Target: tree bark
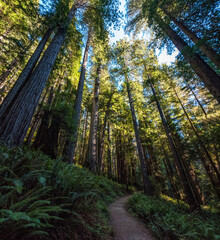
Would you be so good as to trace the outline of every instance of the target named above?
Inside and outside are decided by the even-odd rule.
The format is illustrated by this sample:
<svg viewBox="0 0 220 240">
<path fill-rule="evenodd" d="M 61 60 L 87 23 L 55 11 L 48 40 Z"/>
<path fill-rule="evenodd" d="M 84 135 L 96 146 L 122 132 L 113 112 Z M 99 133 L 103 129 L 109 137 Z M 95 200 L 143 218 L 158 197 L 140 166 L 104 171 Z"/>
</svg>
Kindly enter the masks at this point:
<svg viewBox="0 0 220 240">
<path fill-rule="evenodd" d="M 133 101 L 130 86 L 128 79 L 126 79 L 127 90 L 130 106 L 131 113 L 133 122 L 133 126 L 135 131 L 135 134 L 137 145 L 139 157 L 141 168 L 143 180 L 144 188 L 145 195 L 146 194 L 150 196 L 153 195 L 153 192 L 149 177 L 148 176 L 147 170 L 145 165 L 145 161 L 143 149 L 140 139 L 139 129 L 138 128 L 136 116 Z"/>
<path fill-rule="evenodd" d="M 200 209 L 200 206 L 196 200 L 193 193 L 187 178 L 186 174 L 182 165 L 182 162 L 177 151 L 172 138 L 168 127 L 167 122 L 163 113 L 162 109 L 158 100 L 156 94 L 153 84 L 150 85 L 155 99 L 156 101 L 157 106 L 162 122 L 167 136 L 172 153 L 178 168 L 179 173 L 181 178 L 184 189 L 185 195 L 186 193 L 187 200 L 190 206 L 191 210 L 198 209 Z"/>
<path fill-rule="evenodd" d="M 195 127 L 188 114 L 175 89 L 174 87 L 173 89 L 175 94 L 186 116 L 189 122 L 192 129 L 196 136 L 200 146 L 202 149 L 207 160 L 206 159 L 204 162 L 202 157 L 202 162 L 206 170 L 215 190 L 218 197 L 220 197 L 220 187 L 217 186 L 220 186 L 220 175 L 218 170 L 209 153 L 202 141 L 200 136 Z M 210 176 L 214 174 L 217 177 L 212 176 Z M 207 162 L 208 159 L 209 165 Z M 214 179 L 216 178 L 217 180 Z"/>
<path fill-rule="evenodd" d="M 64 152 L 64 161 L 68 162 L 71 164 L 73 163 L 73 159 L 75 150 L 77 133 L 77 128 L 79 121 L 81 108 L 83 92 L 84 83 L 86 70 L 87 62 L 88 58 L 88 54 L 90 45 L 91 33 L 91 29 L 89 29 L 87 41 L 85 50 L 84 55 L 81 71 L 79 82 L 73 109 L 74 109 L 73 122 L 74 126 L 73 128 L 73 132 L 68 135 L 67 143 Z"/>
<path fill-rule="evenodd" d="M 88 147 L 87 152 L 86 161 L 86 165 L 91 171 L 96 172 L 97 158 L 97 136 L 98 124 L 98 120 L 99 100 L 99 94 L 100 80 L 101 68 L 101 64 L 99 63 L 97 67 L 97 76 L 95 80 L 94 94 L 93 101 L 92 109 L 91 120 L 90 130 Z"/>
<path fill-rule="evenodd" d="M 2 104 L 0 108 L 0 116 L 4 115 L 9 107 L 13 104 L 13 102 L 20 92 L 21 90 L 24 86 L 32 72 L 47 42 L 48 41 L 53 30 L 53 28 L 49 28 L 42 39 L 38 45 L 38 46 L 26 65 L 13 87 L 6 97 Z"/>
<path fill-rule="evenodd" d="M 89 115 L 87 111 L 86 112 L 86 113 L 84 125 L 83 129 L 82 142 L 82 149 L 79 159 L 79 164 L 81 164 L 83 166 L 85 156 L 83 155 L 85 155 L 86 143 L 86 135 L 88 124 L 88 115 Z"/>
<path fill-rule="evenodd" d="M 168 25 L 164 22 L 162 22 L 164 28 L 163 28 L 165 32 L 177 48 L 183 55 L 187 61 L 191 66 L 202 81 L 216 100 L 220 103 L 220 76 L 218 76 L 216 72 L 211 69 L 208 65 L 198 54 L 194 53 L 188 49 L 189 47 L 185 41 Z"/>
<path fill-rule="evenodd" d="M 112 177 L 112 162 L 111 155 L 112 157 L 111 152 L 111 145 L 110 130 L 110 123 L 108 120 L 108 132 L 107 130 L 108 134 L 108 142 L 107 157 L 107 164 L 108 174 L 108 178 L 111 179 Z"/>
<path fill-rule="evenodd" d="M 65 37 L 67 29 L 69 26 L 75 14 L 76 8 L 74 4 L 67 17 L 66 24 L 58 29 L 57 32 L 49 46 L 45 52 L 39 63 L 29 78 L 28 81 L 14 98 L 9 108 L 6 109 L 5 113 L 0 115 L 0 124 L 1 128 L 0 131 L 1 140 L 5 142 L 9 146 L 14 146 L 22 144 L 25 137 L 34 112 L 47 81 L 56 59 Z"/>
<path fill-rule="evenodd" d="M 109 111 L 111 104 L 111 102 L 113 94 L 111 94 L 109 100 L 107 104 L 107 108 L 104 119 L 104 123 L 102 129 L 102 131 L 100 131 L 100 141 L 99 141 L 100 143 L 98 151 L 98 160 L 99 170 L 101 173 L 102 169 L 102 162 L 104 146 L 104 142 L 106 129 L 107 120 L 108 120 Z"/>
</svg>

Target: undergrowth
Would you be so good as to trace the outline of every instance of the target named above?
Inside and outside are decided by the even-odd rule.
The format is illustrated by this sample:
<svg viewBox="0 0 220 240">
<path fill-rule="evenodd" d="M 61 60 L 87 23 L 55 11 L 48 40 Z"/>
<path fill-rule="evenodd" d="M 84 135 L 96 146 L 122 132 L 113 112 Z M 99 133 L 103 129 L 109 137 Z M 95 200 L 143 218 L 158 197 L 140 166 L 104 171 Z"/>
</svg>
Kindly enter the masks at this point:
<svg viewBox="0 0 220 240">
<path fill-rule="evenodd" d="M 87 170 L 58 161 L 52 160 L 39 152 L 33 151 L 27 148 L 8 148 L 0 145 L 0 240 L 45 239 L 73 240 L 76 239 L 108 239 L 112 231 L 108 226 L 108 214 L 107 205 L 116 197 L 122 195 L 120 186 L 104 177 L 94 175 Z"/>
<path fill-rule="evenodd" d="M 213 213 L 210 211 L 204 210 L 200 213 L 190 213 L 189 209 L 187 205 L 181 202 L 179 204 L 174 200 L 168 197 L 162 195 L 160 199 L 153 197 L 149 197 L 142 194 L 138 193 L 135 194 L 128 200 L 127 205 L 129 212 L 130 212 L 144 222 L 152 231 L 157 239 L 170 240 L 215 240 L 220 239 L 220 217 L 217 213 Z"/>
</svg>

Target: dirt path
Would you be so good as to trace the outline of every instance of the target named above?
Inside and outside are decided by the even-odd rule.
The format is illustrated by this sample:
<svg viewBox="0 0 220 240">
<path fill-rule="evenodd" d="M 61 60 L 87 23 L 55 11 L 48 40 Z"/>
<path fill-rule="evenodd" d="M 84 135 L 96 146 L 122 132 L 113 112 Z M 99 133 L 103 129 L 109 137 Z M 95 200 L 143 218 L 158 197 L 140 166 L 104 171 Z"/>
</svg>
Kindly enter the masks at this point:
<svg viewBox="0 0 220 240">
<path fill-rule="evenodd" d="M 152 234 L 139 222 L 132 216 L 129 214 L 125 208 L 125 203 L 130 196 L 126 196 L 121 198 L 117 200 L 109 206 L 109 210 L 111 215 L 111 223 L 113 227 L 115 235 L 115 240 L 153 240 Z"/>
</svg>

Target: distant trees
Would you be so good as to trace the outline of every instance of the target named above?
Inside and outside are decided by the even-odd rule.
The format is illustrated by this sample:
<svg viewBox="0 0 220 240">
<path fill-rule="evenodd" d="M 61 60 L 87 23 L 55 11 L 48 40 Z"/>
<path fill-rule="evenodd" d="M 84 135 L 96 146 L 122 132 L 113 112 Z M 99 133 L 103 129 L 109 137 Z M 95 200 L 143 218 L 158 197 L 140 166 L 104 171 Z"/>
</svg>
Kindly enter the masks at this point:
<svg viewBox="0 0 220 240">
<path fill-rule="evenodd" d="M 109 42 L 108 26 L 113 25 L 117 28 L 119 14 L 117 8 L 118 2 L 109 0 L 52 1 L 50 7 L 40 11 L 36 1 L 25 1 L 28 7 L 19 1 L 15 5 L 6 1 L 3 5 L 2 25 L 9 20 L 9 26 L 5 28 L 0 25 L 0 40 L 3 44 L 3 50 L 0 54 L 0 80 L 2 78 L 0 116 L 0 143 L 12 146 L 25 144 L 40 150 L 55 159 L 60 158 L 64 161 L 85 166 L 95 173 L 105 175 L 118 182 L 144 190 L 147 195 L 167 194 L 177 199 L 186 201 L 192 210 L 211 200 L 219 198 L 220 151 L 219 138 L 219 106 L 213 97 L 218 98 L 218 45 L 215 27 L 216 23 L 216 1 L 153 1 L 129 1 L 128 8 L 130 22 L 128 27 L 139 29 L 147 26 L 153 30 L 154 41 L 136 40 L 132 41 L 122 40 L 111 46 Z M 170 39 L 183 53 L 171 66 L 159 66 L 154 52 L 155 46 L 167 45 L 171 49 Z M 199 24 L 205 21 L 209 22 L 209 28 L 199 29 Z M 9 7 L 18 9 L 13 15 Z M 213 13 L 206 17 L 204 13 Z M 206 9 L 203 9 L 204 4 L 208 4 Z M 200 17 L 200 9 L 204 15 Z M 192 68 L 196 68 L 196 75 Z M 212 53 L 210 58 L 210 48 Z"/>
<path fill-rule="evenodd" d="M 199 54 L 199 52 L 193 51 L 191 46 L 192 44 L 185 41 L 184 37 L 177 33 L 176 26 L 178 26 L 196 45 L 198 47 L 219 67 L 219 54 L 205 43 L 206 35 L 203 35 L 204 40 L 197 37 L 190 28 L 184 25 L 184 21 L 177 21 L 176 17 L 182 18 L 191 14 L 193 8 L 193 17 L 195 22 L 197 22 L 198 8 L 201 1 L 188 1 L 184 2 L 180 0 L 178 4 L 174 4 L 174 1 L 167 1 L 169 2 L 161 1 L 161 2 L 153 0 L 149 1 L 140 0 L 137 5 L 131 0 L 128 4 L 128 8 L 130 19 L 128 26 L 129 29 L 135 28 L 137 24 L 143 25 L 146 20 L 148 25 L 154 31 L 155 39 L 163 44 L 167 44 L 167 36 L 183 55 L 186 60 L 191 66 L 202 81 L 219 103 L 220 103 L 220 77 L 216 71 L 211 68 Z M 211 2 L 207 0 L 204 3 L 207 15 L 211 15 L 212 8 L 216 8 L 218 12 L 216 2 L 217 1 Z M 174 27 L 170 25 L 171 20 L 175 24 Z M 203 22 L 207 21 L 203 15 Z M 202 18 L 200 15 L 200 21 Z"/>
</svg>

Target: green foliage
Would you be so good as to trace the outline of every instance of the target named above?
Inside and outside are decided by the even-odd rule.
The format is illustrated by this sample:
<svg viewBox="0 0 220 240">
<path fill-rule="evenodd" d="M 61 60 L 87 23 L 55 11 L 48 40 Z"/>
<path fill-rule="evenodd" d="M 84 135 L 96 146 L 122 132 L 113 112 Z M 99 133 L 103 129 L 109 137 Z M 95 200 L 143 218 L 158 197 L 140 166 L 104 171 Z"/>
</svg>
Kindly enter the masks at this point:
<svg viewBox="0 0 220 240">
<path fill-rule="evenodd" d="M 39 152 L 20 147 L 11 149 L 1 146 L 0 149 L 0 176 L 1 180 L 0 187 L 0 239 L 34 239 L 57 239 L 74 239 L 80 236 L 84 239 L 104 239 L 112 231 L 107 227 L 108 213 L 106 204 L 111 202 L 113 199 L 121 194 L 120 186 L 105 178 L 100 176 L 95 176 L 88 171 L 59 161 L 53 161 Z"/>
<path fill-rule="evenodd" d="M 219 230 L 220 219 L 218 215 L 205 210 L 200 213 L 190 213 L 187 205 L 182 202 L 178 202 L 175 200 L 166 196 L 163 196 L 159 199 L 141 194 L 134 194 L 128 201 L 128 207 L 129 211 L 139 218 L 154 232 L 155 236 L 159 239 L 168 239 L 172 240 L 177 239 L 186 240 L 211 240 L 220 239 L 220 228 Z"/>
</svg>

